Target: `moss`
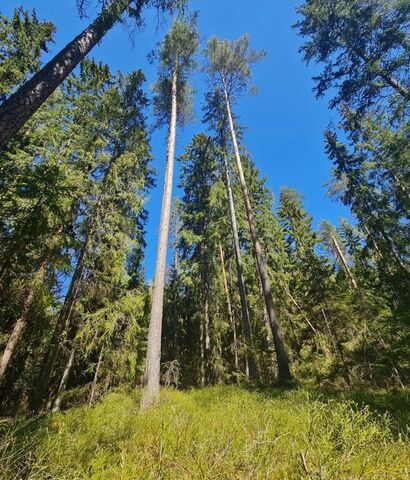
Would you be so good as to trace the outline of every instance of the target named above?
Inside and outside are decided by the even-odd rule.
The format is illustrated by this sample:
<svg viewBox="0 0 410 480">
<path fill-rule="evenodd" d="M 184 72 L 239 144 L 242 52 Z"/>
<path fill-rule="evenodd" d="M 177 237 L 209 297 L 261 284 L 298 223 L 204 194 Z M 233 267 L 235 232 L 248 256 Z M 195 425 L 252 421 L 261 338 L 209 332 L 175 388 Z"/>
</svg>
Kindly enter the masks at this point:
<svg viewBox="0 0 410 480">
<path fill-rule="evenodd" d="M 71 479 L 115 480 L 158 479 L 180 480 L 187 479 L 297 479 L 408 479 L 410 444 L 403 433 L 399 435 L 392 416 L 372 410 L 371 401 L 368 406 L 362 397 L 359 404 L 344 396 L 308 392 L 304 389 L 251 391 L 234 387 L 215 387 L 182 392 L 169 390 L 162 392 L 162 400 L 159 405 L 143 413 L 139 409 L 139 393 L 114 392 L 93 408 L 74 408 L 66 412 L 31 421 L 3 425 L 0 463 L 4 465 L 0 479 Z M 397 409 L 399 401 L 396 397 L 394 405 Z"/>
</svg>

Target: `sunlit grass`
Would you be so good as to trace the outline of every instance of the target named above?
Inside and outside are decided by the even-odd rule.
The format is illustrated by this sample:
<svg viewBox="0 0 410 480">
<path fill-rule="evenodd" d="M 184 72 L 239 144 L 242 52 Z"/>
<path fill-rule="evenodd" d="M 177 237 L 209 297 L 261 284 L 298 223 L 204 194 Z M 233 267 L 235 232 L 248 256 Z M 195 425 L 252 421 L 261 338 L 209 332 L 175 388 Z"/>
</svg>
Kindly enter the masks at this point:
<svg viewBox="0 0 410 480">
<path fill-rule="evenodd" d="M 364 406 L 365 400 L 357 404 L 346 398 L 310 393 L 302 389 L 286 391 L 274 390 L 257 392 L 235 387 L 214 387 L 183 392 L 163 391 L 161 404 L 141 414 L 139 407 L 139 393 L 113 392 L 92 409 L 80 408 L 34 421 L 2 424 L 1 457 L 1 479 L 91 479 L 95 480 L 176 479 L 279 479 L 347 479 L 409 479 L 410 444 L 406 438 L 405 423 L 397 424 L 393 417 Z M 404 394 L 396 398 L 396 403 L 409 407 Z"/>
</svg>

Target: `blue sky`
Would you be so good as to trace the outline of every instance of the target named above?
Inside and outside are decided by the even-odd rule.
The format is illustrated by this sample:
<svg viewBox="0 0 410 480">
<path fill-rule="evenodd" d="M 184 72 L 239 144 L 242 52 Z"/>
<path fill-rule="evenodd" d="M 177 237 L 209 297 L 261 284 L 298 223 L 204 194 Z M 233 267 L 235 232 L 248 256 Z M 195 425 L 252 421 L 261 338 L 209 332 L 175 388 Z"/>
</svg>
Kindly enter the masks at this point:
<svg viewBox="0 0 410 480">
<path fill-rule="evenodd" d="M 236 38 L 246 32 L 250 34 L 252 47 L 267 51 L 267 58 L 254 68 L 254 82 L 258 88 L 258 95 L 245 97 L 234 107 L 241 123 L 247 127 L 244 140 L 256 165 L 267 179 L 267 183 L 277 197 L 282 186 L 289 186 L 298 190 L 304 197 L 304 205 L 313 217 L 315 225 L 323 218 L 336 223 L 341 216 L 349 216 L 348 211 L 341 205 L 326 198 L 323 185 L 330 175 L 331 165 L 324 152 L 323 129 L 331 123 L 337 123 L 337 113 L 327 109 L 327 99 L 316 100 L 312 92 L 313 83 L 311 78 L 317 67 L 305 65 L 298 51 L 301 41 L 296 31 L 290 27 L 297 21 L 296 8 L 303 0 L 274 1 L 270 0 L 254 0 L 251 4 L 246 0 L 191 0 L 191 8 L 199 12 L 199 30 L 204 43 L 211 35 L 227 38 Z M 113 71 L 120 70 L 125 72 L 141 67 L 147 76 L 146 91 L 155 80 L 156 68 L 148 63 L 146 56 L 163 36 L 167 27 L 166 22 L 157 28 L 157 20 L 151 11 L 146 13 L 146 27 L 130 40 L 130 31 L 120 25 L 113 28 L 89 56 L 108 64 Z M 90 18 L 79 20 L 74 0 L 2 0 L 0 9 L 3 14 L 9 15 L 18 4 L 28 9 L 35 8 L 40 19 L 50 19 L 57 27 L 55 44 L 51 46 L 51 53 L 55 54 L 87 25 L 99 9 L 89 8 Z M 153 164 L 158 173 L 157 187 L 151 191 L 148 207 L 147 246 L 145 263 L 147 278 L 151 278 L 154 270 L 165 154 L 165 129 L 154 133 L 152 138 Z M 202 74 L 196 74 L 193 79 L 197 93 L 195 101 L 196 121 L 177 134 L 177 154 L 181 153 L 194 134 L 204 129 L 200 122 L 201 116 L 201 105 L 206 85 Z M 178 184 L 178 174 L 174 183 Z M 173 192 L 178 195 L 176 187 Z"/>
</svg>

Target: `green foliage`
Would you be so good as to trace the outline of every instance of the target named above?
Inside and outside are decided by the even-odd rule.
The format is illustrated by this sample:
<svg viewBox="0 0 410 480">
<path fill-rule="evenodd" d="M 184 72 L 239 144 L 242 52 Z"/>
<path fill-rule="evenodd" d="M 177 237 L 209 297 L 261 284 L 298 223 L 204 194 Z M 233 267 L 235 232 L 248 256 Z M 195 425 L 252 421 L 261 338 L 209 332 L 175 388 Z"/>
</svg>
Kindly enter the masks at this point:
<svg viewBox="0 0 410 480">
<path fill-rule="evenodd" d="M 159 406 L 143 413 L 139 410 L 139 395 L 113 392 L 92 409 L 82 408 L 73 409 L 62 415 L 56 415 L 29 422 L 3 423 L 0 450 L 2 469 L 0 479 L 7 480 L 24 476 L 33 480 L 49 478 L 70 479 L 133 479 L 137 478 L 202 479 L 294 478 L 309 479 L 315 478 L 340 480 L 360 477 L 367 480 L 385 479 L 394 480 L 406 479 L 410 446 L 405 434 L 405 423 L 397 424 L 398 419 L 384 412 L 408 408 L 408 393 L 397 395 L 368 394 L 366 398 L 356 395 L 361 406 L 346 397 L 303 390 L 286 391 L 272 390 L 253 392 L 231 387 L 218 387 L 184 392 L 163 391 L 163 400 Z"/>
<path fill-rule="evenodd" d="M 0 14 L 0 101 L 5 99 L 11 92 L 27 79 L 29 75 L 34 73 L 39 69 L 41 61 L 41 56 L 43 52 L 48 52 L 47 44 L 52 41 L 53 36 L 55 29 L 54 25 L 50 22 L 39 20 L 35 11 L 29 12 L 20 7 L 14 9 L 13 15 L 10 19 Z"/>
<path fill-rule="evenodd" d="M 157 59 L 159 72 L 158 79 L 153 86 L 154 98 L 154 114 L 157 119 L 157 126 L 169 125 L 170 114 L 172 79 L 173 75 L 176 75 L 177 87 L 177 121 L 181 127 L 192 119 L 192 96 L 194 92 L 189 82 L 189 76 L 196 67 L 195 55 L 199 45 L 199 39 L 196 27 L 196 17 L 188 19 L 174 19 L 169 31 L 159 46 L 158 51 L 150 56 Z"/>
<path fill-rule="evenodd" d="M 235 96 L 252 87 L 251 78 L 251 66 L 264 58 L 266 53 L 262 51 L 258 51 L 250 47 L 249 36 L 245 34 L 236 41 L 224 40 L 220 40 L 216 37 L 209 38 L 205 52 L 207 62 L 205 66 L 205 70 L 214 84 L 218 84 L 221 82 L 225 85 L 230 95 Z"/>
<path fill-rule="evenodd" d="M 332 87 L 336 89 L 336 95 L 330 103 L 334 107 L 346 103 L 352 108 L 363 112 L 369 110 L 383 110 L 386 105 L 386 100 L 379 104 L 378 99 L 387 97 L 390 107 L 397 108 L 394 96 L 399 92 L 403 97 L 400 101 L 409 103 L 408 67 L 410 60 L 410 53 L 408 41 L 408 29 L 410 18 L 410 8 L 406 0 L 353 0 L 349 1 L 337 0 L 330 2 L 323 0 L 306 0 L 297 11 L 304 17 L 296 25 L 301 35 L 307 39 L 301 50 L 307 63 L 313 60 L 324 65 L 323 72 L 314 78 L 316 83 L 315 90 L 319 97 Z"/>
</svg>

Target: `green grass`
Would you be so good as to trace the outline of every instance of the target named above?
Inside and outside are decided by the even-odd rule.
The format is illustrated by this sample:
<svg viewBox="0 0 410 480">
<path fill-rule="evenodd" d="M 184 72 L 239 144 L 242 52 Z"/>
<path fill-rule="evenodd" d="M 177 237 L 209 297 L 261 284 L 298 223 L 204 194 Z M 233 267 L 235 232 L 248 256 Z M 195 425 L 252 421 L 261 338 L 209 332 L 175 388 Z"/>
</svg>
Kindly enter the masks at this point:
<svg viewBox="0 0 410 480">
<path fill-rule="evenodd" d="M 310 392 L 302 389 L 251 391 L 237 387 L 214 387 L 183 392 L 163 391 L 161 404 L 145 412 L 139 412 L 139 393 L 113 392 L 92 409 L 81 408 L 31 421 L 9 422 L 5 420 L 0 425 L 2 432 L 0 440 L 0 479 L 121 480 L 267 479 L 327 479 L 341 480 L 366 479 L 410 479 L 410 444 L 408 440 L 409 394 L 354 394 L 355 402 L 345 396 Z"/>
</svg>

